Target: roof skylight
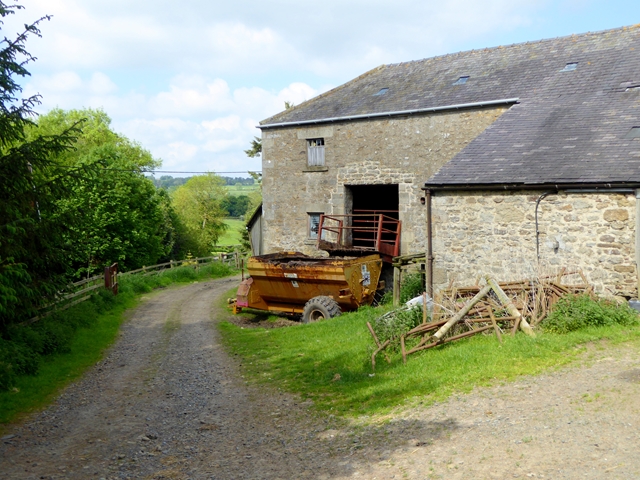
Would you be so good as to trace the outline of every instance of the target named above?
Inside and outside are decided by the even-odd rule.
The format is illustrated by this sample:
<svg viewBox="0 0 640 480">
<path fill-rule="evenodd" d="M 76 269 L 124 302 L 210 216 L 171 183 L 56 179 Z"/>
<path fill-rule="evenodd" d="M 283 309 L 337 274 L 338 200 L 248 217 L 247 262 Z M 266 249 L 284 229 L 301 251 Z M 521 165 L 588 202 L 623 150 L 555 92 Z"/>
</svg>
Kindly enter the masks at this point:
<svg viewBox="0 0 640 480">
<path fill-rule="evenodd" d="M 631 139 L 640 138 L 640 127 L 635 126 L 637 127 L 632 127 L 631 129 L 626 136 L 625 139 Z"/>
<path fill-rule="evenodd" d="M 385 87 L 383 88 L 381 88 L 378 92 L 373 95 L 375 96 L 381 96 L 386 94 L 389 90 L 389 88 Z"/>
<path fill-rule="evenodd" d="M 578 65 L 578 62 L 570 62 L 572 63 L 567 63 L 564 68 L 564 69 L 561 70 L 561 72 L 567 72 L 576 70 Z"/>
<path fill-rule="evenodd" d="M 466 83 L 470 77 L 468 76 L 460 76 L 458 80 L 451 85 L 462 85 Z"/>
</svg>

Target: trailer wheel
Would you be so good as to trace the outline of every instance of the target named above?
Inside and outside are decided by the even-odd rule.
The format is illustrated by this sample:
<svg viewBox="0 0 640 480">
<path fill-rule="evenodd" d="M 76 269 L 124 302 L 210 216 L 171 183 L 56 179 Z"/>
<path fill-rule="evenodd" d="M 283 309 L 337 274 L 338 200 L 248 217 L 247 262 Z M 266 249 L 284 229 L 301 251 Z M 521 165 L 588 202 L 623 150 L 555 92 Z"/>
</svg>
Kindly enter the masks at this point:
<svg viewBox="0 0 640 480">
<path fill-rule="evenodd" d="M 333 298 L 326 296 L 318 296 L 311 299 L 306 303 L 303 311 L 302 320 L 303 323 L 308 323 L 335 317 L 342 313 L 339 305 Z"/>
</svg>

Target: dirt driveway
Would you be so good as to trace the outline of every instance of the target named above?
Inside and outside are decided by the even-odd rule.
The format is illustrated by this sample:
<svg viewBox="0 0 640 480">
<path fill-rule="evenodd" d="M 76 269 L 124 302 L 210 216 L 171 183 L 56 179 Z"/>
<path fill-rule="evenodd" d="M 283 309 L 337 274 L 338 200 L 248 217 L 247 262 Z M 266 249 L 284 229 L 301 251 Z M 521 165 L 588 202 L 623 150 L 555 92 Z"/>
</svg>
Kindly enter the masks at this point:
<svg viewBox="0 0 640 480">
<path fill-rule="evenodd" d="M 239 362 L 225 353 L 219 345 L 214 304 L 238 280 L 226 279 L 199 283 L 154 294 L 134 312 L 113 348 L 82 380 L 69 387 L 49 409 L 14 427 L 0 440 L 0 479 L 122 479 L 126 478 L 173 479 L 308 479 L 543 478 L 640 478 L 640 416 L 640 355 L 630 347 L 594 349 L 582 365 L 547 375 L 480 390 L 434 406 L 417 406 L 375 425 L 350 423 L 312 414 L 310 406 L 290 395 L 244 384 Z"/>
</svg>

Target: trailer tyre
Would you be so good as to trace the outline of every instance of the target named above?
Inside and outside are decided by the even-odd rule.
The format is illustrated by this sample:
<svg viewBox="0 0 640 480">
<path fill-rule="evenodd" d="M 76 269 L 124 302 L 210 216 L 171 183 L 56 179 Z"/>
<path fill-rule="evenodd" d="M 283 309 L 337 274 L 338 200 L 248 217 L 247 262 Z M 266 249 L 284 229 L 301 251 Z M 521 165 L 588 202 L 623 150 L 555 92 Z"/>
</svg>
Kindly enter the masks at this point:
<svg viewBox="0 0 640 480">
<path fill-rule="evenodd" d="M 342 313 L 339 305 L 333 298 L 326 296 L 318 296 L 311 299 L 306 303 L 303 311 L 302 322 L 307 323 L 313 322 L 338 316 Z"/>
</svg>

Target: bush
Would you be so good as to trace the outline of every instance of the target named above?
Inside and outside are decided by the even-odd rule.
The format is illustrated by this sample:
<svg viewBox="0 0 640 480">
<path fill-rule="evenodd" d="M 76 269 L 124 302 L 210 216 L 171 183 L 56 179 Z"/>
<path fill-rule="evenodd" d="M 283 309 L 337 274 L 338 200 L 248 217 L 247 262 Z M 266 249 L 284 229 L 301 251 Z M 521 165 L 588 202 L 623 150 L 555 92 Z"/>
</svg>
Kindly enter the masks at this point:
<svg viewBox="0 0 640 480">
<path fill-rule="evenodd" d="M 587 295 L 569 295 L 560 299 L 555 305 L 552 311 L 542 324 L 543 330 L 556 333 L 566 333 L 589 327 L 598 327 L 614 325 L 635 325 L 639 323 L 638 313 L 627 305 L 619 305 L 613 302 L 601 299 L 594 300 Z"/>
<path fill-rule="evenodd" d="M 400 299 L 401 303 L 404 303 L 411 299 L 421 295 L 425 291 L 425 287 L 423 278 L 421 274 L 417 273 L 414 273 L 403 276 L 401 286 Z"/>
<path fill-rule="evenodd" d="M 49 317 L 37 323 L 36 322 L 34 329 L 41 332 L 44 340 L 41 355 L 49 355 L 59 353 L 65 353 L 69 351 L 69 345 L 76 329 L 67 322 L 61 321 L 54 317 Z"/>
<path fill-rule="evenodd" d="M 375 319 L 372 323 L 372 327 L 379 341 L 383 343 L 388 340 L 391 341 L 388 349 L 395 350 L 399 347 L 400 337 L 422 322 L 423 314 L 422 306 L 416 306 L 412 308 L 401 308 L 390 312 Z"/>
</svg>

